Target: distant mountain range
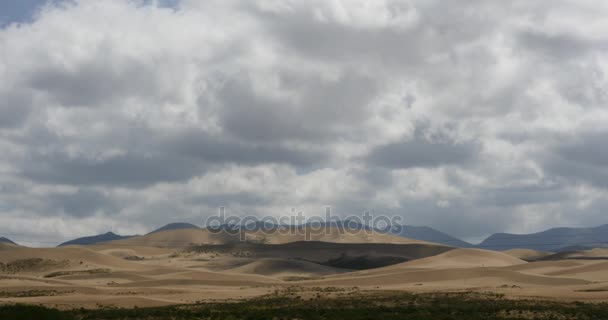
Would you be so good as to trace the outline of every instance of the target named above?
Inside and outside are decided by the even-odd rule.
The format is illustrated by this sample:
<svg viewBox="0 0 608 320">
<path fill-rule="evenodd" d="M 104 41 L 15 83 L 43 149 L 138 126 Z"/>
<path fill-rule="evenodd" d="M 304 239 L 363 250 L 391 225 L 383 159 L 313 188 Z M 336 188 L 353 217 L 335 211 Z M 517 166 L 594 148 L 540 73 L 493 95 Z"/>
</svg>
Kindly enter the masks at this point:
<svg viewBox="0 0 608 320">
<path fill-rule="evenodd" d="M 128 239 L 136 236 L 137 235 L 124 236 L 118 235 L 112 232 L 106 232 L 108 233 L 92 236 L 82 237 L 62 243 L 57 247 L 72 245 L 91 245 L 110 241 Z M 158 232 L 170 230 L 185 229 L 196 228 L 200 228 L 190 223 L 171 223 L 164 226 L 147 234 L 152 234 Z M 11 240 L 5 239 L 9 241 Z"/>
<path fill-rule="evenodd" d="M 4 237 L 0 237 L 0 243 L 6 243 L 10 244 L 17 245 L 16 243 L 9 239 Z"/>
<path fill-rule="evenodd" d="M 496 250 L 523 249 L 530 249 L 542 251 L 551 251 L 555 252 L 560 251 L 578 250 L 608 246 L 608 225 L 591 228 L 554 228 L 541 232 L 529 234 L 516 234 L 498 233 L 491 236 L 478 245 L 478 248 Z"/>
<path fill-rule="evenodd" d="M 135 236 L 122 236 L 111 232 L 107 232 L 107 233 L 99 235 L 84 237 L 79 238 L 65 242 L 57 246 L 60 247 L 70 245 L 90 245 L 105 242 L 130 238 Z"/>
<path fill-rule="evenodd" d="M 412 239 L 437 243 L 454 247 L 469 248 L 477 248 L 502 251 L 513 249 L 529 249 L 542 251 L 557 252 L 580 250 L 601 247 L 608 247 L 608 225 L 591 228 L 554 228 L 541 232 L 529 234 L 519 234 L 497 233 L 490 236 L 478 245 L 474 245 L 432 228 L 424 226 L 414 226 L 404 225 L 399 232 L 388 232 L 392 234 Z M 126 239 L 134 236 L 122 236 L 110 232 L 100 235 L 80 238 L 63 243 L 58 246 L 75 245 L 87 245 L 116 240 Z M 170 223 L 149 233 L 152 234 L 163 231 L 185 229 L 201 229 L 197 226 L 189 223 Z M 346 226 L 357 229 L 369 229 L 371 227 L 346 221 L 326 222 L 321 225 L 328 227 Z M 249 224 L 248 229 L 262 228 L 263 223 Z M 10 239 L 0 237 L 0 242 L 15 244 Z M 231 228 L 231 226 L 222 226 L 219 228 Z"/>
<path fill-rule="evenodd" d="M 491 236 L 478 245 L 469 243 L 427 226 L 414 226 L 404 225 L 400 232 L 390 232 L 393 234 L 412 239 L 437 243 L 454 247 L 469 248 L 477 248 L 503 251 L 511 249 L 530 249 L 542 251 L 547 251 L 558 252 L 580 250 L 601 247 L 608 247 L 608 225 L 605 225 L 593 228 L 556 228 L 537 233 L 516 235 L 518 234 L 497 233 Z M 364 228 L 369 229 L 370 227 L 346 221 L 327 222 L 322 225 L 335 227 L 341 225 L 346 225 L 351 228 L 360 229 Z"/>
</svg>

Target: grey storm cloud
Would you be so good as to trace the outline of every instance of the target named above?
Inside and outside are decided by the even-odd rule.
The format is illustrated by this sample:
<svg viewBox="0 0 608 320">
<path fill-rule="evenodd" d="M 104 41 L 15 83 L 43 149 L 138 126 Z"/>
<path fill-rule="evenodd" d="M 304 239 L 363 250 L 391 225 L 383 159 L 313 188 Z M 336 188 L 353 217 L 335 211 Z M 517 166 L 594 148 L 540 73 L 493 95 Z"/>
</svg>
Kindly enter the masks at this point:
<svg viewBox="0 0 608 320">
<path fill-rule="evenodd" d="M 510 207 L 531 204 L 557 203 L 571 196 L 568 192 L 558 185 L 550 186 L 544 186 L 541 184 L 528 185 L 521 185 L 491 188 L 480 190 L 478 194 L 478 201 L 485 206 Z"/>
<path fill-rule="evenodd" d="M 215 208 L 230 206 L 235 204 L 249 206 L 255 206 L 264 205 L 269 203 L 269 201 L 258 195 L 254 193 L 246 192 L 240 192 L 232 194 L 206 195 L 195 195 L 185 200 L 193 204 L 204 204 L 210 207 Z"/>
<path fill-rule="evenodd" d="M 523 46 L 529 49 L 533 52 L 537 52 L 546 57 L 551 57 L 557 59 L 567 59 L 574 58 L 581 55 L 586 54 L 597 46 L 597 44 L 573 34 L 551 34 L 534 30 L 526 30 L 520 32 L 517 36 L 518 41 L 522 47 Z"/>
<path fill-rule="evenodd" d="M 476 40 L 485 32 L 490 32 L 493 26 L 486 17 L 498 14 L 496 5 L 491 3 L 485 4 L 477 1 L 473 3 L 464 1 L 449 3 L 431 1 L 423 5 L 408 1 L 384 1 L 378 7 L 368 6 L 369 14 L 362 13 L 364 9 L 360 8 L 347 17 L 340 16 L 336 12 L 332 12 L 329 5 L 310 6 L 292 1 L 293 10 L 257 12 L 261 18 L 267 20 L 272 35 L 278 38 L 283 46 L 292 50 L 297 54 L 305 54 L 322 60 L 363 62 L 378 65 L 414 70 L 428 64 L 428 57 L 432 53 L 448 51 L 456 45 Z M 348 4 L 340 3 L 337 7 L 344 8 Z M 369 17 L 374 14 L 381 14 L 375 19 Z M 343 20 L 353 19 L 351 25 Z M 459 12 L 452 15 L 448 12 Z M 373 11 L 379 8 L 383 10 Z"/>
<path fill-rule="evenodd" d="M 271 97 L 256 93 L 251 79 L 246 76 L 228 81 L 220 90 L 218 98 L 222 105 L 221 118 L 224 129 L 239 138 L 247 140 L 313 140 L 317 141 L 334 138 L 340 134 L 344 135 L 344 127 L 364 121 L 367 114 L 366 106 L 377 92 L 377 85 L 373 79 L 362 74 L 347 73 L 334 80 L 325 81 L 317 76 L 302 75 L 286 72 L 279 72 L 279 83 L 276 89 L 288 97 Z"/>
<path fill-rule="evenodd" d="M 543 163 L 547 171 L 556 176 L 571 180 L 576 183 L 588 183 L 603 188 L 608 187 L 608 148 L 606 148 L 606 142 L 608 138 L 608 132 L 603 131 L 599 132 L 583 132 L 573 137 L 567 137 L 560 143 L 548 150 L 543 157 Z"/>
<path fill-rule="evenodd" d="M 300 167 L 309 167 L 324 161 L 327 156 L 319 151 L 311 150 L 298 150 L 292 147 L 273 144 L 252 144 L 222 136 L 213 136 L 200 131 L 190 130 L 170 135 L 162 139 L 162 145 L 166 150 L 194 158 L 210 164 L 216 163 L 232 163 L 250 165 L 266 163 L 285 163 Z M 278 138 L 283 135 L 277 135 Z"/>
<path fill-rule="evenodd" d="M 444 165 L 466 165 L 475 160 L 479 152 L 480 148 L 477 144 L 470 142 L 461 143 L 441 141 L 431 141 L 418 137 L 413 140 L 401 143 L 395 143 L 379 146 L 371 151 L 367 159 L 370 164 L 395 169 L 401 169 L 425 167 L 436 167 Z"/>
<path fill-rule="evenodd" d="M 27 118 L 31 110 L 31 106 L 32 102 L 30 97 L 26 93 L 22 93 L 16 90 L 17 92 L 0 93 L 5 98 L 0 103 L 0 128 L 12 128 L 21 126 Z M 5 89 L 4 91 L 9 91 Z"/>
<path fill-rule="evenodd" d="M 30 1 L 0 12 L 0 187 L 0 234 L 43 221 L 42 233 L 71 237 L 103 232 L 124 220 L 123 233 L 142 233 L 160 224 L 181 220 L 194 222 L 223 204 L 234 208 L 234 212 L 277 215 L 292 207 L 313 211 L 329 205 L 342 215 L 371 210 L 403 215 L 409 224 L 428 225 L 473 241 L 495 231 L 528 232 L 559 225 L 606 224 L 602 211 L 608 202 L 608 154 L 605 147 L 608 92 L 608 48 L 606 40 L 608 4 L 596 1 L 424 1 L 420 0 L 284 1 L 231 0 L 77 1 Z"/>
<path fill-rule="evenodd" d="M 177 156 L 153 154 L 149 155 L 137 154 L 131 154 L 112 156 L 105 158 L 97 158 L 73 157 L 60 153 L 38 155 L 30 159 L 24 166 L 21 175 L 34 181 L 53 184 L 82 185 L 99 185 L 140 187 L 160 182 L 171 182 L 185 180 L 202 172 L 203 168 L 200 163 L 194 160 Z"/>
<path fill-rule="evenodd" d="M 92 189 L 78 189 L 76 192 L 72 193 L 53 194 L 49 196 L 49 203 L 51 207 L 59 210 L 70 216 L 78 217 L 82 217 L 94 215 L 98 211 L 99 211 L 112 215 L 118 213 L 119 209 L 118 205 L 111 199 L 102 192 Z"/>
<path fill-rule="evenodd" d="M 44 95 L 48 95 L 51 101 L 66 107 L 95 107 L 105 104 L 120 103 L 120 99 L 154 95 L 157 87 L 154 82 L 156 79 L 152 65 L 146 65 L 139 59 L 132 57 L 113 56 L 112 49 L 107 47 L 112 44 L 104 44 L 99 48 L 95 48 L 96 54 L 87 61 L 80 62 L 75 66 L 69 66 L 58 64 L 47 65 L 31 71 L 25 75 L 24 85 Z"/>
</svg>

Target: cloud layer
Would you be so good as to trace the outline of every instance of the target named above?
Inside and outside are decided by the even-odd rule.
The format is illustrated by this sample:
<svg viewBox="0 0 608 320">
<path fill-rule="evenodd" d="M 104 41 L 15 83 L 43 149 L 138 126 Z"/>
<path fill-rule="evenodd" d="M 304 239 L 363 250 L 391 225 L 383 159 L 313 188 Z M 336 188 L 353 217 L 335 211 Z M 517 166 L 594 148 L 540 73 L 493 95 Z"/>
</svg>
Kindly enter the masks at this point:
<svg viewBox="0 0 608 320">
<path fill-rule="evenodd" d="M 0 199 L 0 235 L 41 244 L 111 230 L 127 234 L 140 233 L 170 221 L 198 222 L 224 204 L 234 214 L 280 215 L 295 207 L 316 215 L 329 205 L 340 215 L 361 214 L 363 210 L 402 215 L 409 224 L 431 226 L 472 241 L 498 231 L 525 232 L 561 225 L 580 226 L 606 223 L 608 172 L 608 109 L 608 5 L 595 1 L 413 1 L 406 0 L 304 1 L 171 1 L 52 1 L 21 22 L 0 23 Z"/>
</svg>

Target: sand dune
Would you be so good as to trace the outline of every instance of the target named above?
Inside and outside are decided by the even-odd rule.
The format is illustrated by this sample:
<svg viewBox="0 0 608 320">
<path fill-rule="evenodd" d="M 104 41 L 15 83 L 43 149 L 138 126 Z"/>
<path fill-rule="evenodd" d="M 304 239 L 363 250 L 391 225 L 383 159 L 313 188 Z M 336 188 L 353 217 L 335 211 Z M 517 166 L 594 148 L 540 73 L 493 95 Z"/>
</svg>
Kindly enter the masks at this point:
<svg viewBox="0 0 608 320">
<path fill-rule="evenodd" d="M 552 253 L 534 250 L 528 249 L 511 249 L 509 250 L 503 251 L 503 253 L 513 256 L 513 257 L 527 261 L 535 260 L 551 255 Z"/>
<path fill-rule="evenodd" d="M 243 243 L 223 245 L 212 245 L 202 246 L 195 248 L 200 252 L 213 255 L 226 255 L 230 257 L 246 257 L 254 259 L 270 258 L 300 260 L 346 269 L 366 269 L 385 266 L 393 264 L 433 256 L 453 249 L 452 248 L 439 245 L 421 244 L 394 244 L 372 243 L 342 243 L 320 242 L 292 242 L 283 244 L 265 244 Z M 217 263 L 218 259 L 214 259 L 213 263 Z"/>
<path fill-rule="evenodd" d="M 608 249 L 604 248 L 596 248 L 591 250 L 581 251 L 588 257 L 598 257 L 607 258 L 608 260 Z"/>
<path fill-rule="evenodd" d="M 299 276 L 303 277 L 318 276 L 341 273 L 351 271 L 347 270 L 325 266 L 310 262 L 284 259 L 260 259 L 231 269 L 227 269 L 226 272 L 235 273 L 257 274 L 269 276 Z"/>
<path fill-rule="evenodd" d="M 608 262 L 598 261 L 593 262 L 585 265 L 572 268 L 568 268 L 563 270 L 557 270 L 546 274 L 548 275 L 553 276 L 564 276 L 577 278 L 584 279 L 591 281 L 608 281 Z"/>
<path fill-rule="evenodd" d="M 608 260 L 608 249 L 604 248 L 596 248 L 594 249 L 588 250 L 572 251 L 562 252 L 550 255 L 543 258 L 546 260 L 561 260 L 565 259 L 598 260 Z"/>
<path fill-rule="evenodd" d="M 345 275 L 337 276 L 314 282 L 315 284 L 332 285 L 343 285 L 356 284 L 360 286 L 383 286 L 389 288 L 415 284 L 430 284 L 436 287 L 442 285 L 448 288 L 455 287 L 468 288 L 480 286 L 492 288 L 507 284 L 529 285 L 540 286 L 550 286 L 585 285 L 591 282 L 582 279 L 578 279 L 563 277 L 554 277 L 526 274 L 500 268 L 455 268 L 453 269 L 417 270 L 409 270 L 398 269 L 398 273 L 390 269 L 385 269 L 384 272 L 378 272 L 371 275 L 353 277 L 349 277 Z"/>
<path fill-rule="evenodd" d="M 106 268 L 126 270 L 141 270 L 147 267 L 140 264 L 132 263 L 123 259 L 103 254 L 81 247 L 42 248 L 13 247 L 3 249 L 0 254 L 0 262 L 5 263 L 14 263 L 18 261 L 22 261 L 34 259 L 42 259 L 46 261 L 57 263 L 58 268 L 68 269 L 81 268 Z"/>
<path fill-rule="evenodd" d="M 455 268 L 492 267 L 502 267 L 523 264 L 527 262 L 504 253 L 479 249 L 456 249 L 438 255 L 392 266 L 388 268 L 438 268 L 442 269 Z"/>
<path fill-rule="evenodd" d="M 305 235 L 265 235 L 264 239 L 253 233 L 247 235 L 249 242 L 238 241 L 238 235 L 214 234 L 198 229 L 185 229 L 160 232 L 141 237 L 87 246 L 36 249 L 16 246 L 0 245 L 0 292 L 4 292 L 0 302 L 38 303 L 71 307 L 100 307 L 89 301 L 99 301 L 101 305 L 128 306 L 149 306 L 188 303 L 204 300 L 254 297 L 270 293 L 278 288 L 297 287 L 319 288 L 332 287 L 358 287 L 367 290 L 403 290 L 421 292 L 454 290 L 463 291 L 495 292 L 524 297 L 537 296 L 585 299 L 608 301 L 608 292 L 604 293 L 601 288 L 608 287 L 608 261 L 601 260 L 606 251 L 600 250 L 567 254 L 566 260 L 525 262 L 519 257 L 528 259 L 545 253 L 527 250 L 514 250 L 503 252 L 474 249 L 459 249 L 379 234 L 357 234 L 343 235 L 331 230 L 327 234 L 312 238 L 320 241 L 301 241 Z M 588 257 L 584 260 L 569 257 Z"/>
<path fill-rule="evenodd" d="M 584 261 L 568 260 L 563 260 L 561 261 L 540 261 L 528 263 L 529 264 L 515 265 L 507 268 L 514 271 L 535 274 L 542 275 L 546 275 L 556 271 L 563 270 L 567 270 L 573 268 L 577 268 L 585 265 L 589 262 Z"/>
</svg>

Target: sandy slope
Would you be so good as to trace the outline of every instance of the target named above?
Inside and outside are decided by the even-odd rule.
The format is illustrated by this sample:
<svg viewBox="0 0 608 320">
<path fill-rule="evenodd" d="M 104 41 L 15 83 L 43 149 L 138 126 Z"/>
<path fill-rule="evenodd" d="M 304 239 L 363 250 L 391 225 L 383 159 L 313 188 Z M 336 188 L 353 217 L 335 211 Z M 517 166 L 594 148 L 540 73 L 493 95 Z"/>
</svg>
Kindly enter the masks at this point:
<svg viewBox="0 0 608 320">
<path fill-rule="evenodd" d="M 360 286 L 381 286 L 386 288 L 407 287 L 413 284 L 422 284 L 431 285 L 436 288 L 438 287 L 453 288 L 467 288 L 486 287 L 490 289 L 498 287 L 502 285 L 543 286 L 549 287 L 554 286 L 583 285 L 591 283 L 586 280 L 562 277 L 541 276 L 526 274 L 500 268 L 456 268 L 454 269 L 418 270 L 399 270 L 399 273 L 389 269 L 371 275 L 354 277 L 344 277 L 328 278 L 317 282 L 317 284 L 330 285 L 347 285 L 356 283 Z"/>
<path fill-rule="evenodd" d="M 400 240 L 380 235 L 342 237 L 332 233 L 320 239 L 334 242 L 293 242 L 300 237 L 289 238 L 278 236 L 265 240 L 271 244 L 236 242 L 197 230 L 168 231 L 144 237 L 142 242 L 114 242 L 85 247 L 70 247 L 39 249 L 13 246 L 0 246 L 0 282 L 1 302 L 39 303 L 62 307 L 98 307 L 108 305 L 127 307 L 190 303 L 203 300 L 249 298 L 266 294 L 283 287 L 322 288 L 328 287 L 357 288 L 369 290 L 405 290 L 419 292 L 455 290 L 462 291 L 498 292 L 509 296 L 608 301 L 608 261 L 591 259 L 526 262 L 512 255 L 527 257 L 534 252 L 501 252 L 473 249 L 454 249 L 444 246 Z M 194 243 L 209 241 L 223 245 L 210 245 L 188 249 L 181 245 L 173 247 L 151 245 L 156 241 L 166 241 L 171 239 Z M 331 264 L 361 266 L 361 259 L 365 262 L 394 261 L 391 265 L 366 270 L 354 271 Z M 605 253 L 597 250 L 583 254 L 596 257 Z M 398 243 L 377 243 L 373 241 L 389 241 Z"/>
<path fill-rule="evenodd" d="M 516 258 L 528 261 L 535 260 L 551 255 L 552 253 L 534 250 L 528 249 L 513 249 L 509 250 L 503 251 L 503 253 L 510 255 Z"/>
<path fill-rule="evenodd" d="M 608 260 L 608 249 L 602 248 L 594 248 L 596 249 L 565 252 L 557 253 L 544 258 L 552 260 L 569 259 L 579 259 L 586 260 L 584 259 L 595 260 Z"/>
<path fill-rule="evenodd" d="M 576 278 L 585 279 L 591 281 L 608 281 L 608 262 L 602 261 L 595 261 L 581 266 L 559 270 L 556 270 L 546 274 L 552 276 L 564 276 Z"/>
<path fill-rule="evenodd" d="M 282 259 L 266 259 L 258 259 L 237 267 L 226 269 L 226 272 L 235 273 L 255 274 L 279 277 L 293 276 L 294 277 L 310 277 L 327 275 L 347 272 L 352 270 L 341 269 L 317 264 L 312 262 Z"/>
<path fill-rule="evenodd" d="M 401 264 L 389 267 L 392 268 L 414 268 L 439 269 L 462 268 L 485 267 L 502 267 L 523 264 L 527 262 L 507 254 L 499 252 L 477 249 L 456 249 L 438 255 Z"/>
<path fill-rule="evenodd" d="M 69 266 L 70 269 L 77 268 L 107 268 L 129 270 L 140 270 L 146 267 L 142 265 L 134 263 L 112 256 L 93 251 L 84 247 L 39 248 L 20 247 L 5 247 L 0 250 L 0 262 L 6 263 L 30 259 L 42 259 L 62 265 Z"/>
</svg>

